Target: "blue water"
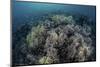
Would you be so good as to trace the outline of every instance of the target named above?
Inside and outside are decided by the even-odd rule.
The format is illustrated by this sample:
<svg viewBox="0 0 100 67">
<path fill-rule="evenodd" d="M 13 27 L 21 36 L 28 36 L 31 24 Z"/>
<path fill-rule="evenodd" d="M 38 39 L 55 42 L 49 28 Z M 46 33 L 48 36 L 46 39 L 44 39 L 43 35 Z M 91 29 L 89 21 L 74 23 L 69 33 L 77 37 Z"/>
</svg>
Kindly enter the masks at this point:
<svg viewBox="0 0 100 67">
<path fill-rule="evenodd" d="M 36 3 L 32 2 L 14 2 L 12 8 L 12 18 L 13 22 L 12 20 L 13 28 L 15 30 L 20 26 L 25 23 L 29 23 L 39 19 L 41 16 L 54 13 L 66 13 L 77 14 L 81 14 L 87 16 L 93 20 L 94 22 L 96 19 L 96 7 L 94 6 L 89 6 L 83 5 L 85 6 L 81 5 L 72 5 L 68 4 L 70 5 L 66 4 L 67 5 L 63 4 L 59 4 L 47 3 L 38 3 L 34 2 Z"/>
</svg>

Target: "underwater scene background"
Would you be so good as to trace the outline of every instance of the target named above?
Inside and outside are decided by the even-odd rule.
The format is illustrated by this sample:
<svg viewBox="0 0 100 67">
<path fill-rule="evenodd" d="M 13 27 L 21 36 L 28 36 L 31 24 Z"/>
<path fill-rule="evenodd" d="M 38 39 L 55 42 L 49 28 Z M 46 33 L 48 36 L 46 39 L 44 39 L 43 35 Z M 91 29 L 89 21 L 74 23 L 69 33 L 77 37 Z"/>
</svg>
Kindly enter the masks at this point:
<svg viewBox="0 0 100 67">
<path fill-rule="evenodd" d="M 12 4 L 12 64 L 13 66 L 28 65 L 36 65 L 49 64 L 68 63 L 83 62 L 96 61 L 96 6 L 84 5 L 65 4 L 48 3 L 32 2 L 13 1 Z"/>
</svg>

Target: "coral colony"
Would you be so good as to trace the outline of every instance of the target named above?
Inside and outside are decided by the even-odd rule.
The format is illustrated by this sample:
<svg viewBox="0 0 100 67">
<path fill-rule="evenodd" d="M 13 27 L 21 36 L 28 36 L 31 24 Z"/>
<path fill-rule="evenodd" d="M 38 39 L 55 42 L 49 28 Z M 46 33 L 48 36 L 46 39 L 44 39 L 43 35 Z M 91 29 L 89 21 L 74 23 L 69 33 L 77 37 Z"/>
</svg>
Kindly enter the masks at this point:
<svg viewBox="0 0 100 67">
<path fill-rule="evenodd" d="M 18 29 L 17 33 L 13 33 L 13 40 L 14 40 L 13 44 L 14 44 L 16 48 L 13 49 L 13 64 L 16 65 L 26 65 L 30 64 L 34 65 L 41 64 L 51 64 L 66 63 L 77 62 L 94 61 L 95 59 L 95 40 L 95 34 L 94 26 L 88 23 L 87 24 L 88 20 L 89 19 L 84 16 L 80 16 L 80 17 L 77 22 L 75 19 L 76 18 L 70 15 L 56 14 L 58 15 L 54 15 L 48 16 L 44 19 L 46 20 L 40 20 L 36 23 L 31 24 L 31 26 L 30 26 L 27 24 L 23 25 L 20 29 Z"/>
</svg>

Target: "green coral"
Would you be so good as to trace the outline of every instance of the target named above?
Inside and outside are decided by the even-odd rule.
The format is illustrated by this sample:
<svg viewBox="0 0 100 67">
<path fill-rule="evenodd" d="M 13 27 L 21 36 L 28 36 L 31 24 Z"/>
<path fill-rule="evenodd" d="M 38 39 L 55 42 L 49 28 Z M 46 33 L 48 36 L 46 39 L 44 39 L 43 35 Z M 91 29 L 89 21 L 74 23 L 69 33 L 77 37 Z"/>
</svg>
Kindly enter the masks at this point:
<svg viewBox="0 0 100 67">
<path fill-rule="evenodd" d="M 60 15 L 55 15 L 50 18 L 55 22 L 55 24 L 67 23 L 65 24 L 69 23 L 73 23 L 74 21 L 72 16 L 68 16 Z"/>
<path fill-rule="evenodd" d="M 32 28 L 31 32 L 28 34 L 26 40 L 29 45 L 29 46 L 33 47 L 38 46 L 38 40 L 42 34 L 45 30 L 44 26 L 40 25 L 37 26 Z"/>
<path fill-rule="evenodd" d="M 53 63 L 53 60 L 49 57 L 45 56 L 41 58 L 40 57 L 39 64 L 49 64 Z"/>
</svg>

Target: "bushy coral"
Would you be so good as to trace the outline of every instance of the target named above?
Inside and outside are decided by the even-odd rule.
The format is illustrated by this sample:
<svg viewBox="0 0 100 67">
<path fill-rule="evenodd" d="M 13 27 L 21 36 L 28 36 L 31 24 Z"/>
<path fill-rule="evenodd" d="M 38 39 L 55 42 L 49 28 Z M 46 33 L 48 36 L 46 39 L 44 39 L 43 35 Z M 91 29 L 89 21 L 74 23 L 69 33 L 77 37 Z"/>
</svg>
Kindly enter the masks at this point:
<svg viewBox="0 0 100 67">
<path fill-rule="evenodd" d="M 40 64 L 48 64 L 53 63 L 53 60 L 49 57 L 43 56 L 45 57 L 40 58 L 39 63 Z"/>
<path fill-rule="evenodd" d="M 39 38 L 42 40 L 41 43 L 43 40 L 42 36 L 45 30 L 44 26 L 39 25 L 37 26 L 32 28 L 32 31 L 31 29 L 32 33 L 31 31 L 27 36 L 26 40 L 29 46 L 35 48 L 37 45 L 38 47 L 38 43 L 39 41 L 40 43 Z"/>
<path fill-rule="evenodd" d="M 96 60 L 94 59 L 96 58 L 91 56 L 93 55 L 95 51 L 93 46 L 94 44 L 92 43 L 93 41 L 91 37 L 92 33 L 91 31 L 91 27 L 90 26 L 86 24 L 82 25 L 76 24 L 78 23 L 74 20 L 73 16 L 56 15 L 52 15 L 54 16 L 50 16 L 51 20 L 47 19 L 43 21 L 37 25 L 33 27 L 32 28 L 30 32 L 26 36 L 26 44 L 28 48 L 27 49 L 28 51 L 26 55 L 28 55 L 27 58 L 28 56 L 27 60 L 29 60 L 29 59 L 34 57 L 35 58 L 31 61 L 30 59 L 30 63 L 33 64 L 48 64 L 59 63 L 72 62 L 76 62 L 85 61 Z"/>
</svg>

